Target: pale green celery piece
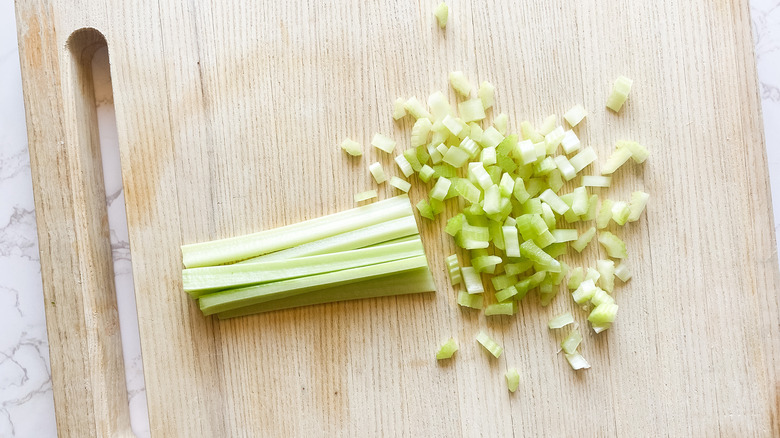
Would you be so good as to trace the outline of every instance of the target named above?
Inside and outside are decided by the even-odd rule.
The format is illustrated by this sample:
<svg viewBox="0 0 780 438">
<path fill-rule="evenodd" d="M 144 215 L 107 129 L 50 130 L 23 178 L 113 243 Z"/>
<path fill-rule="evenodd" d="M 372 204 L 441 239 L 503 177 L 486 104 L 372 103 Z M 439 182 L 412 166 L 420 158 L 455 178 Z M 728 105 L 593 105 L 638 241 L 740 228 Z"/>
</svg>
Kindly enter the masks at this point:
<svg viewBox="0 0 780 438">
<path fill-rule="evenodd" d="M 516 222 L 515 218 L 511 217 L 507 217 L 505 221 L 504 222 L 504 226 L 516 226 Z"/>
<path fill-rule="evenodd" d="M 271 282 L 319 274 L 357 267 L 370 265 L 417 256 L 424 255 L 422 244 L 418 237 L 416 241 L 395 243 L 310 256 L 281 260 L 262 261 L 254 263 L 235 264 L 184 269 L 182 273 L 183 289 L 195 298 L 211 291 Z"/>
<path fill-rule="evenodd" d="M 598 195 L 593 194 L 589 197 L 588 206 L 588 210 L 585 214 L 580 217 L 582 221 L 588 221 L 595 220 L 598 213 L 598 206 L 599 208 L 598 199 Z"/>
<path fill-rule="evenodd" d="M 482 294 L 469 294 L 468 292 L 460 290 L 458 294 L 457 302 L 460 306 L 465 307 L 476 309 L 482 309 L 484 299 Z"/>
<path fill-rule="evenodd" d="M 532 240 L 538 247 L 543 249 L 557 242 L 555 238 L 549 231 L 545 231 L 541 234 Z"/>
<path fill-rule="evenodd" d="M 568 253 L 567 243 L 563 242 L 557 242 L 549 245 L 544 248 L 544 251 L 549 255 L 554 258 L 556 258 L 564 254 Z M 561 262 L 562 270 L 565 263 Z"/>
<path fill-rule="evenodd" d="M 521 122 L 521 135 L 523 140 L 529 140 L 533 143 L 543 142 L 544 136 L 539 133 L 528 120 Z"/>
<path fill-rule="evenodd" d="M 478 225 L 481 226 L 486 226 L 488 220 L 485 216 L 485 214 L 481 207 L 480 203 L 476 203 L 471 205 L 465 209 L 463 211 L 467 218 L 471 223 L 472 219 L 477 219 L 483 220 L 485 225 Z M 476 224 L 478 222 L 472 222 Z"/>
<path fill-rule="evenodd" d="M 485 129 L 482 135 L 482 142 L 483 146 L 488 147 L 496 147 L 503 141 L 505 137 L 498 130 L 492 126 Z"/>
<path fill-rule="evenodd" d="M 533 262 L 529 260 L 523 260 L 516 263 L 509 263 L 504 266 L 505 274 L 510 275 L 518 275 L 527 271 L 533 266 Z"/>
<path fill-rule="evenodd" d="M 515 226 L 503 226 L 502 229 L 504 241 L 505 249 L 505 254 L 509 257 L 521 257 L 519 245 L 518 230 Z"/>
<path fill-rule="evenodd" d="M 443 125 L 451 134 L 456 136 L 459 135 L 463 128 L 463 122 L 456 118 L 448 114 L 441 120 Z"/>
<path fill-rule="evenodd" d="M 534 145 L 530 140 L 524 140 L 519 142 L 515 148 L 513 153 L 514 157 L 518 159 L 525 165 L 533 164 L 537 160 L 536 151 Z"/>
<path fill-rule="evenodd" d="M 538 130 L 539 134 L 545 136 L 554 130 L 557 124 L 557 115 L 552 114 L 545 118 L 542 124 Z"/>
<path fill-rule="evenodd" d="M 507 198 L 511 196 L 513 192 L 515 183 L 512 177 L 508 173 L 504 172 L 501 177 L 499 184 L 499 192 L 501 197 Z"/>
<path fill-rule="evenodd" d="M 450 137 L 449 131 L 445 128 L 442 130 L 438 130 L 443 126 L 439 120 L 432 126 L 432 133 L 430 141 L 428 145 L 421 146 L 416 149 L 423 148 L 427 151 L 429 145 L 435 145 L 441 144 L 447 142 Z"/>
<path fill-rule="evenodd" d="M 568 159 L 563 155 L 559 155 L 554 158 L 555 163 L 559 170 L 561 175 L 566 181 L 570 181 L 572 179 L 576 176 L 576 172 L 574 168 L 570 163 Z"/>
<path fill-rule="evenodd" d="M 590 242 L 596 234 L 596 227 L 591 227 L 580 235 L 572 244 L 571 242 L 571 247 L 579 253 L 581 253 L 584 249 Z"/>
<path fill-rule="evenodd" d="M 520 377 L 518 372 L 516 368 L 511 368 L 506 371 L 505 376 L 506 381 L 508 390 L 513 393 L 518 389 L 519 385 Z"/>
<path fill-rule="evenodd" d="M 416 147 L 427 144 L 429 135 L 431 131 L 432 123 L 429 118 L 419 118 L 414 124 L 411 133 L 411 146 Z"/>
<path fill-rule="evenodd" d="M 510 299 L 518 294 L 518 290 L 513 286 L 509 286 L 509 287 L 501 290 L 495 293 L 495 297 L 498 302 L 503 302 Z"/>
<path fill-rule="evenodd" d="M 478 92 L 478 96 L 485 110 L 493 106 L 494 104 L 495 87 L 491 83 L 487 81 L 483 81 L 480 85 Z"/>
<path fill-rule="evenodd" d="M 611 324 L 607 324 L 599 325 L 591 324 L 592 327 L 594 332 L 597 334 L 602 332 L 610 328 L 611 326 Z"/>
<path fill-rule="evenodd" d="M 285 298 L 330 287 L 352 283 L 373 278 L 382 277 L 419 268 L 427 267 L 427 261 L 424 255 L 404 259 L 321 274 L 257 285 L 243 288 L 233 289 L 207 294 L 199 298 L 200 309 L 205 315 L 209 315 L 269 301 Z"/>
<path fill-rule="evenodd" d="M 523 214 L 537 214 L 541 215 L 543 211 L 542 204 L 540 200 L 536 198 L 532 198 L 528 200 L 523 204 Z"/>
<path fill-rule="evenodd" d="M 591 368 L 589 364 L 585 359 L 579 352 L 575 351 L 574 353 L 568 354 L 570 353 L 565 353 L 566 358 L 573 370 L 587 369 Z"/>
<path fill-rule="evenodd" d="M 540 141 L 542 142 L 534 143 L 534 148 L 536 156 L 536 161 L 538 162 L 542 160 L 546 157 L 546 145 L 544 141 Z"/>
<path fill-rule="evenodd" d="M 626 246 L 624 242 L 618 237 L 612 233 L 607 231 L 603 231 L 599 233 L 598 241 L 605 249 L 609 257 L 622 259 L 627 257 Z"/>
<path fill-rule="evenodd" d="M 422 166 L 417 157 L 416 149 L 408 149 L 403 152 L 403 155 L 410 164 L 414 172 L 419 172 Z"/>
<path fill-rule="evenodd" d="M 624 225 L 628 220 L 631 211 L 629 206 L 626 202 L 618 201 L 613 204 L 612 211 L 612 219 L 619 225 Z"/>
<path fill-rule="evenodd" d="M 568 211 L 570 207 L 557 195 L 550 189 L 546 189 L 539 197 L 540 199 L 550 205 L 553 210 L 560 215 L 562 215 Z"/>
<path fill-rule="evenodd" d="M 440 28 L 445 29 L 448 19 L 449 11 L 449 7 L 445 2 L 441 2 L 434 10 L 434 15 Z"/>
<path fill-rule="evenodd" d="M 447 359 L 451 358 L 458 349 L 458 346 L 454 338 L 449 338 L 445 343 L 441 345 L 437 351 L 436 355 L 436 359 L 439 360 Z"/>
<path fill-rule="evenodd" d="M 563 187 L 564 183 L 560 170 L 556 168 L 552 170 L 548 173 L 546 182 L 549 188 L 552 189 L 556 193 Z"/>
<path fill-rule="evenodd" d="M 399 190 L 403 192 L 408 192 L 411 187 L 410 183 L 398 177 L 394 176 L 390 180 L 389 184 Z"/>
<path fill-rule="evenodd" d="M 533 241 L 527 240 L 520 245 L 520 251 L 522 256 L 536 263 L 551 272 L 560 272 L 561 267 L 559 262 L 551 257 L 535 244 Z"/>
<path fill-rule="evenodd" d="M 431 207 L 434 216 L 439 214 L 443 212 L 445 208 L 444 203 L 443 201 L 436 199 L 431 198 L 430 200 L 429 198 L 429 204 Z"/>
<path fill-rule="evenodd" d="M 505 113 L 501 113 L 494 118 L 493 124 L 498 132 L 503 136 L 507 135 L 508 123 L 508 117 Z"/>
<path fill-rule="evenodd" d="M 548 189 L 546 182 L 540 178 L 531 178 L 526 181 L 526 189 L 530 196 L 535 196 L 544 191 Z"/>
<path fill-rule="evenodd" d="M 461 231 L 462 227 L 466 220 L 464 213 L 460 213 L 448 220 L 445 229 L 446 233 L 452 236 L 457 235 Z"/>
<path fill-rule="evenodd" d="M 346 137 L 342 142 L 340 146 L 345 152 L 352 156 L 362 156 L 362 149 L 361 144 L 357 142 Z"/>
<path fill-rule="evenodd" d="M 574 354 L 581 343 L 583 339 L 578 329 L 574 328 L 568 335 L 561 343 L 561 347 L 566 354 Z"/>
<path fill-rule="evenodd" d="M 418 160 L 422 165 L 426 164 L 430 158 L 430 156 L 427 151 L 427 146 L 420 146 L 416 148 L 416 152 Z"/>
<path fill-rule="evenodd" d="M 485 166 L 495 165 L 497 161 L 496 160 L 497 156 L 496 155 L 496 151 L 495 147 L 487 147 L 481 151 L 481 156 L 480 160 L 483 164 Z"/>
<path fill-rule="evenodd" d="M 369 165 L 369 170 L 378 185 L 386 181 L 386 176 L 383 169 L 381 164 L 378 161 Z"/>
<path fill-rule="evenodd" d="M 628 222 L 633 222 L 638 220 L 645 208 L 649 199 L 649 194 L 642 191 L 634 191 L 631 196 L 629 205 L 630 211 L 628 218 Z"/>
<path fill-rule="evenodd" d="M 472 258 L 471 263 L 477 272 L 481 273 L 494 274 L 496 265 L 502 262 L 501 257 L 487 255 L 489 256 L 485 256 L 474 258 Z"/>
<path fill-rule="evenodd" d="M 573 190 L 573 199 L 572 203 L 571 208 L 574 213 L 578 215 L 582 215 L 586 214 L 588 210 L 588 206 L 589 196 L 586 187 L 578 187 Z"/>
<path fill-rule="evenodd" d="M 504 315 L 513 315 L 513 302 L 508 302 L 504 303 L 491 304 L 486 307 L 485 312 L 485 316 Z"/>
<path fill-rule="evenodd" d="M 583 106 L 579 104 L 577 104 L 568 111 L 563 116 L 570 126 L 573 127 L 579 124 L 587 115 L 587 113 Z"/>
<path fill-rule="evenodd" d="M 470 257 L 472 259 L 482 257 L 489 256 L 490 254 L 488 250 L 484 248 L 480 249 L 474 249 L 469 251 Z"/>
<path fill-rule="evenodd" d="M 450 140 L 455 141 L 455 139 L 462 140 L 469 136 L 470 134 L 470 130 L 471 130 L 470 126 L 475 124 L 477 122 L 467 123 L 461 119 L 457 119 L 463 124 L 463 127 L 460 133 L 455 137 L 450 137 Z M 454 143 L 451 145 L 454 146 Z"/>
<path fill-rule="evenodd" d="M 572 293 L 572 298 L 577 304 L 582 305 L 586 303 L 593 297 L 597 290 L 593 280 L 587 279 L 580 283 L 579 287 Z"/>
<path fill-rule="evenodd" d="M 439 151 L 433 144 L 429 144 L 427 147 L 428 152 L 430 155 L 431 163 L 435 165 L 436 164 L 440 163 L 442 160 L 442 155 Z"/>
<path fill-rule="evenodd" d="M 494 184 L 490 176 L 481 162 L 473 162 L 469 164 L 468 173 L 472 175 L 482 189 L 485 190 L 494 185 Z"/>
<path fill-rule="evenodd" d="M 496 358 L 500 357 L 504 349 L 498 344 L 483 331 L 480 331 L 478 335 L 476 336 L 476 340 L 489 352 Z"/>
<path fill-rule="evenodd" d="M 430 192 L 430 198 L 432 199 L 443 200 L 447 194 L 450 188 L 451 184 L 450 180 L 444 177 L 440 177 Z"/>
<path fill-rule="evenodd" d="M 540 234 L 536 232 L 533 222 L 535 215 L 531 214 L 523 214 L 516 218 L 517 223 L 516 226 L 521 234 L 524 241 L 532 239 Z M 542 223 L 546 226 L 546 224 L 542 219 Z"/>
<path fill-rule="evenodd" d="M 395 100 L 393 108 L 393 112 L 392 116 L 394 120 L 398 120 L 402 118 L 407 114 L 404 106 L 405 100 L 399 97 Z"/>
<path fill-rule="evenodd" d="M 558 286 L 563 282 L 564 278 L 568 275 L 570 267 L 566 263 L 561 261 L 561 272 L 557 273 L 550 273 L 549 276 L 551 280 L 553 285 Z M 544 250 L 554 258 L 567 253 L 566 244 L 564 243 L 557 243 L 552 245 Z M 559 254 L 549 252 L 551 248 L 555 247 L 560 247 L 561 249 Z"/>
<path fill-rule="evenodd" d="M 537 214 L 533 214 L 527 217 L 531 228 L 531 234 L 535 237 L 540 235 L 549 230 L 548 224 L 544 220 L 541 215 Z M 543 213 L 545 208 L 542 208 Z"/>
<path fill-rule="evenodd" d="M 561 142 L 561 146 L 566 154 L 569 154 L 580 149 L 581 143 L 577 135 L 571 130 L 567 130 L 564 135 L 564 137 Z"/>
<path fill-rule="evenodd" d="M 534 166 L 534 176 L 545 176 L 549 174 L 553 170 L 557 168 L 555 161 L 552 157 L 545 157 L 541 162 L 537 162 Z"/>
<path fill-rule="evenodd" d="M 421 167 L 421 168 L 418 174 L 418 176 L 423 182 L 427 182 L 430 180 L 434 173 L 434 169 L 426 164 Z"/>
<path fill-rule="evenodd" d="M 471 159 L 475 159 L 478 155 L 480 151 L 480 147 L 476 143 L 475 141 L 468 137 L 465 137 L 458 146 L 467 153 Z"/>
<path fill-rule="evenodd" d="M 449 148 L 448 146 L 443 143 L 442 143 L 437 146 L 436 145 L 436 149 L 442 156 L 442 158 L 446 154 Z"/>
<path fill-rule="evenodd" d="M 629 268 L 625 262 L 619 264 L 615 269 L 615 276 L 619 278 L 621 281 L 626 282 L 631 279 L 632 275 Z"/>
<path fill-rule="evenodd" d="M 596 291 L 594 293 L 593 297 L 591 297 L 590 301 L 594 306 L 598 306 L 602 304 L 606 304 L 615 303 L 615 299 L 605 291 L 599 287 L 596 287 Z"/>
<path fill-rule="evenodd" d="M 512 194 L 514 198 L 522 204 L 524 204 L 531 196 L 527 191 L 523 179 L 519 177 L 517 177 L 514 182 L 514 186 Z"/>
<path fill-rule="evenodd" d="M 472 90 L 472 86 L 462 71 L 454 71 L 449 73 L 449 80 L 452 87 L 456 92 L 462 96 L 467 97 L 471 94 Z M 480 108 L 483 108 L 480 100 Z"/>
<path fill-rule="evenodd" d="M 611 294 L 614 290 L 615 265 L 614 261 L 610 260 L 597 260 L 597 269 L 600 274 L 599 282 L 599 286 L 607 292 Z"/>
<path fill-rule="evenodd" d="M 491 281 L 495 290 L 502 290 L 507 288 L 517 283 L 518 281 L 518 277 L 505 274 L 501 275 L 492 276 Z"/>
<path fill-rule="evenodd" d="M 430 220 L 434 220 L 435 219 L 433 210 L 430 204 L 427 200 L 423 199 L 416 204 L 416 208 L 417 208 L 421 216 Z"/>
<path fill-rule="evenodd" d="M 481 198 L 482 192 L 467 179 L 458 179 L 453 183 L 454 189 L 459 195 L 469 202 L 473 204 L 479 203 Z"/>
<path fill-rule="evenodd" d="M 599 305 L 593 309 L 588 317 L 588 320 L 595 325 L 600 326 L 613 323 L 615 319 L 618 309 L 618 305 L 611 303 L 604 303 Z"/>
<path fill-rule="evenodd" d="M 375 190 L 369 190 L 367 191 L 359 192 L 354 195 L 354 199 L 356 203 L 368 200 L 377 197 L 377 191 Z"/>
<path fill-rule="evenodd" d="M 404 107 L 408 113 L 412 115 L 415 119 L 426 118 L 431 119 L 431 115 L 425 107 L 425 105 L 419 101 L 415 96 L 411 97 L 405 102 Z"/>
<path fill-rule="evenodd" d="M 569 160 L 571 165 L 573 166 L 576 172 L 579 172 L 596 160 L 597 156 L 594 149 L 591 147 L 587 147 L 579 152 Z"/>
<path fill-rule="evenodd" d="M 578 233 L 576 229 L 556 229 L 551 231 L 551 233 L 556 240 L 556 242 L 563 242 L 576 241 L 578 238 Z"/>
<path fill-rule="evenodd" d="M 455 285 L 460 283 L 462 279 L 459 263 L 456 254 L 452 254 L 445 259 L 447 266 L 450 280 L 452 285 Z"/>
<path fill-rule="evenodd" d="M 432 292 L 436 290 L 429 268 L 424 267 L 384 277 L 370 279 L 353 283 L 330 287 L 285 298 L 266 302 L 218 313 L 219 319 L 225 319 L 272 311 L 319 304 L 358 299 L 373 298 L 425 292 Z"/>
<path fill-rule="evenodd" d="M 636 163 L 640 164 L 644 162 L 649 155 L 649 151 L 645 147 L 641 145 L 637 142 L 631 141 L 618 141 L 616 147 L 619 148 L 624 148 L 628 149 L 631 153 L 632 158 Z"/>
<path fill-rule="evenodd" d="M 612 219 L 612 210 L 614 202 L 610 199 L 606 199 L 601 202 L 601 206 L 598 214 L 596 218 L 596 225 L 599 230 L 606 228 L 609 224 Z"/>
<path fill-rule="evenodd" d="M 471 99 L 466 101 L 465 101 L 458 104 L 458 110 L 461 118 L 464 122 L 468 123 L 474 121 L 478 121 L 482 120 L 486 117 L 485 112 L 480 99 Z"/>
<path fill-rule="evenodd" d="M 394 159 L 402 173 L 407 178 L 412 175 L 414 171 L 411 165 L 404 155 L 397 155 Z"/>
<path fill-rule="evenodd" d="M 580 285 L 584 279 L 584 269 L 581 267 L 577 267 L 572 270 L 567 286 L 569 290 L 576 290 Z"/>
<path fill-rule="evenodd" d="M 618 148 L 611 154 L 606 163 L 602 166 L 601 170 L 601 174 L 604 175 L 612 174 L 620 167 L 631 157 L 631 151 L 627 148 Z"/>
<path fill-rule="evenodd" d="M 483 146 L 482 144 L 483 140 L 483 134 L 484 132 L 481 126 L 476 122 L 472 122 L 467 125 L 469 128 L 469 137 L 477 143 Z"/>
<path fill-rule="evenodd" d="M 550 206 L 546 203 L 542 203 L 542 212 L 541 217 L 545 223 L 548 229 L 554 229 L 556 225 L 556 218 Z"/>
<path fill-rule="evenodd" d="M 515 298 L 518 301 L 522 300 L 527 293 L 532 289 L 538 286 L 545 280 L 547 276 L 547 272 L 542 271 L 534 273 L 534 274 L 515 284 L 515 288 L 519 291 Z"/>
<path fill-rule="evenodd" d="M 461 267 L 461 273 L 464 284 L 466 289 L 469 294 L 474 294 L 483 293 L 484 289 L 480 275 L 474 267 Z"/>
<path fill-rule="evenodd" d="M 436 91 L 428 96 L 427 103 L 429 108 L 432 115 L 432 119 L 436 120 L 440 120 L 451 113 L 451 106 L 448 101 L 444 94 L 440 91 Z"/>
<path fill-rule="evenodd" d="M 490 219 L 488 225 L 490 237 L 490 241 L 492 242 L 494 247 L 502 251 L 505 251 L 505 246 L 503 233 L 502 228 L 502 221 L 498 220 Z"/>
<path fill-rule="evenodd" d="M 548 324 L 549 329 L 559 329 L 567 325 L 575 323 L 573 316 L 569 311 L 564 313 L 556 316 L 549 321 Z"/>
<path fill-rule="evenodd" d="M 589 266 L 586 270 L 585 280 L 592 280 L 595 284 L 598 280 L 600 277 L 600 273 L 595 269 Z"/>
<path fill-rule="evenodd" d="M 574 213 L 571 208 L 563 215 L 567 223 L 573 223 L 579 221 L 580 217 Z M 572 206 L 574 199 L 574 193 L 567 193 L 569 194 L 560 195 L 561 200 L 563 201 L 570 207 Z"/>
<path fill-rule="evenodd" d="M 633 81 L 627 77 L 619 76 L 614 83 L 612 89 L 611 93 L 607 100 L 606 107 L 618 113 L 627 99 L 632 87 Z"/>
<path fill-rule="evenodd" d="M 549 155 L 553 154 L 557 149 L 561 142 L 565 136 L 565 131 L 562 126 L 558 126 L 549 133 L 545 135 L 545 141 L 546 153 Z"/>
<path fill-rule="evenodd" d="M 499 188 L 495 183 L 486 189 L 482 207 L 486 214 L 490 215 L 498 213 L 500 210 L 499 202 L 501 198 Z"/>
<path fill-rule="evenodd" d="M 610 187 L 611 181 L 611 177 L 605 176 L 598 176 L 586 175 L 582 177 L 581 182 L 582 186 L 589 187 Z"/>
<path fill-rule="evenodd" d="M 387 153 L 393 153 L 396 146 L 396 142 L 392 139 L 380 133 L 376 133 L 372 139 L 371 144 L 375 147 Z"/>
</svg>

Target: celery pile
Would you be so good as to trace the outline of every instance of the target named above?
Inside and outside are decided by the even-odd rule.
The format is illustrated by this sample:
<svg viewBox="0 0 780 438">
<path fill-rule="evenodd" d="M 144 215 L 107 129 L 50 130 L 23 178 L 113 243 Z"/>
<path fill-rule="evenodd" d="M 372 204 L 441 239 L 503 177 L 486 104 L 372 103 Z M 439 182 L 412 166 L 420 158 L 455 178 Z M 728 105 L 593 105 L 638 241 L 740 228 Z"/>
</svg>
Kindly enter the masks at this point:
<svg viewBox="0 0 780 438">
<path fill-rule="evenodd" d="M 200 308 L 205 315 L 216 314 L 221 319 L 300 306 L 354 299 L 423 292 L 435 290 L 410 202 L 406 194 L 393 198 L 312 220 L 244 236 L 182 246 L 184 269 L 182 273 L 184 291 L 199 302 Z"/>
</svg>

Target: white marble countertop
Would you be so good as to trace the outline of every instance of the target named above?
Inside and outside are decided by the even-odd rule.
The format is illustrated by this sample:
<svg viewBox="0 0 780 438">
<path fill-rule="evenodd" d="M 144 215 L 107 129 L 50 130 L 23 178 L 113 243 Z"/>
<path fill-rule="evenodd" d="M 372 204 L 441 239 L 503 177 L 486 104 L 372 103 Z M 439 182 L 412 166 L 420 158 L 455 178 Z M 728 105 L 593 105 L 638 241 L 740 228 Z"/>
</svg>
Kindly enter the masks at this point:
<svg viewBox="0 0 780 438">
<path fill-rule="evenodd" d="M 41 437 L 56 436 L 54 413 L 34 208 L 17 45 L 13 0 L 0 0 L 0 437 Z M 132 282 L 116 136 L 112 129 L 113 109 L 109 79 L 105 67 L 105 54 L 98 53 L 95 62 L 96 90 L 114 263 L 132 426 L 138 436 L 149 436 L 141 359 Z M 773 200 L 776 230 L 780 227 L 780 123 L 780 49 L 780 0 L 751 0 L 751 7 Z"/>
</svg>

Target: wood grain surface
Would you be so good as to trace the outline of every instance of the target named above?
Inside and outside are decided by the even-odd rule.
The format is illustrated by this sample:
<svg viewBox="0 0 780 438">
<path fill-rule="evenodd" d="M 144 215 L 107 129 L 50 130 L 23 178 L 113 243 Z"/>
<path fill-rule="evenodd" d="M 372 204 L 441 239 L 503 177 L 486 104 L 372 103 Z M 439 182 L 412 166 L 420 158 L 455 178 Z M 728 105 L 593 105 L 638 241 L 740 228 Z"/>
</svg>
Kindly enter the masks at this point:
<svg viewBox="0 0 780 438">
<path fill-rule="evenodd" d="M 449 26 L 440 31 L 431 15 L 437 1 L 198 2 L 19 0 L 17 14 L 45 291 L 47 312 L 58 429 L 63 436 L 104 436 L 128 434 L 121 367 L 102 190 L 89 94 L 78 93 L 90 79 L 78 66 L 99 31 L 109 48 L 151 429 L 156 436 L 780 436 L 780 294 L 772 216 L 747 1 L 722 0 L 489 2 L 452 1 Z M 644 165 L 627 164 L 604 195 L 625 199 L 637 188 L 652 194 L 644 218 L 615 232 L 627 241 L 635 279 L 615 292 L 621 311 L 614 328 L 598 336 L 586 335 L 581 350 L 594 368 L 575 374 L 557 351 L 561 335 L 545 328 L 549 317 L 574 307 L 563 292 L 547 309 L 533 295 L 523 301 L 518 316 L 489 319 L 458 307 L 444 268 L 444 259 L 455 247 L 441 227 L 455 206 L 436 222 L 419 221 L 439 293 L 323 305 L 224 321 L 204 317 L 181 289 L 180 245 L 256 231 L 350 208 L 353 193 L 375 187 L 366 166 L 376 158 L 397 175 L 392 157 L 371 152 L 356 160 L 336 147 L 345 136 L 367 144 L 375 131 L 393 135 L 406 148 L 410 122 L 394 123 L 390 115 L 394 98 L 447 90 L 450 70 L 463 70 L 473 82 L 489 80 L 497 86 L 495 113 L 508 113 L 511 128 L 582 103 L 591 114 L 577 132 L 604 160 L 617 139 L 632 138 L 649 146 L 652 155 Z M 622 74 L 635 80 L 630 100 L 618 116 L 603 109 L 613 79 Z M 483 328 L 506 348 L 499 360 L 489 358 L 473 338 Z M 436 363 L 433 351 L 451 335 L 462 345 L 454 360 Z M 603 253 L 593 244 L 582 256 L 564 258 L 571 265 L 591 265 Z M 514 365 L 521 373 L 520 390 L 507 393 L 503 372 Z M 417 201 L 428 188 L 417 181 L 410 195 Z M 379 190 L 382 197 L 393 195 L 386 183 Z M 587 315 L 574 309 L 581 325 Z"/>
</svg>

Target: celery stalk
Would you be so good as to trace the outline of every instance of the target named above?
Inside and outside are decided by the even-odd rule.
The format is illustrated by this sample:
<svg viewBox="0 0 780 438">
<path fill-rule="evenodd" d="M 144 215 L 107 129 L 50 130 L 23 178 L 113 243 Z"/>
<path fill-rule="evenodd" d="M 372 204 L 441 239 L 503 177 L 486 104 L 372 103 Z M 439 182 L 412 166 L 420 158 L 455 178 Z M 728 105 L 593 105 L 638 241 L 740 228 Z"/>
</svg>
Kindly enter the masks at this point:
<svg viewBox="0 0 780 438">
<path fill-rule="evenodd" d="M 451 283 L 453 286 L 460 283 L 462 279 L 459 263 L 458 259 L 456 254 L 452 254 L 446 258 L 446 262 Z"/>
<path fill-rule="evenodd" d="M 564 114 L 564 118 L 572 128 L 577 125 L 588 115 L 586 111 L 582 105 L 577 104 Z"/>
<path fill-rule="evenodd" d="M 575 323 L 573 316 L 569 311 L 564 313 L 556 316 L 548 322 L 548 329 L 559 329 L 567 325 Z"/>
<path fill-rule="evenodd" d="M 615 276 L 618 277 L 621 281 L 626 282 L 632 277 L 630 270 L 625 262 L 619 264 L 615 269 Z"/>
<path fill-rule="evenodd" d="M 396 142 L 390 138 L 380 133 L 376 133 L 372 139 L 371 144 L 375 147 L 389 154 L 393 152 L 396 146 Z"/>
<path fill-rule="evenodd" d="M 586 175 L 582 176 L 581 183 L 582 186 L 597 187 L 609 187 L 611 183 L 611 177 L 603 176 L 596 176 Z"/>
<path fill-rule="evenodd" d="M 490 82 L 484 81 L 480 84 L 478 92 L 478 96 L 482 103 L 484 109 L 488 109 L 494 105 L 494 98 L 495 88 Z"/>
<path fill-rule="evenodd" d="M 627 77 L 619 76 L 614 83 L 612 89 L 611 93 L 607 100 L 606 106 L 614 112 L 618 113 L 627 99 L 632 87 L 633 81 Z"/>
<path fill-rule="evenodd" d="M 445 343 L 441 345 L 437 351 L 436 356 L 437 360 L 447 359 L 451 358 L 458 349 L 458 346 L 454 338 L 449 338 Z"/>
<path fill-rule="evenodd" d="M 462 307 L 466 307 L 476 309 L 482 309 L 483 305 L 483 294 L 470 294 L 466 291 L 461 290 L 458 294 L 457 303 Z"/>
<path fill-rule="evenodd" d="M 480 331 L 476 337 L 476 340 L 489 352 L 496 358 L 499 358 L 503 352 L 503 348 L 498 344 L 483 331 Z"/>
<path fill-rule="evenodd" d="M 461 267 L 461 275 L 466 289 L 469 294 L 476 294 L 483 293 L 484 289 L 480 275 L 474 267 L 463 266 L 465 267 Z"/>
<path fill-rule="evenodd" d="M 629 207 L 630 211 L 629 215 L 627 219 L 630 223 L 638 220 L 644 210 L 649 199 L 649 194 L 641 191 L 634 191 L 631 196 Z"/>
<path fill-rule="evenodd" d="M 607 231 L 602 231 L 599 235 L 598 241 L 605 249 L 608 255 L 613 258 L 618 258 L 622 259 L 627 257 L 626 246 L 622 240 L 615 235 Z"/>
<path fill-rule="evenodd" d="M 386 181 L 386 176 L 381 164 L 378 161 L 369 165 L 369 170 L 378 185 Z"/>
<path fill-rule="evenodd" d="M 567 354 L 574 354 L 582 341 L 582 336 L 579 331 L 575 327 L 561 343 L 561 347 L 563 351 Z"/>
<path fill-rule="evenodd" d="M 597 269 L 600 275 L 599 280 L 599 286 L 607 292 L 612 293 L 614 290 L 615 262 L 611 260 L 597 260 Z"/>
<path fill-rule="evenodd" d="M 454 71 L 449 74 L 449 80 L 452 87 L 456 92 L 462 96 L 467 97 L 471 94 L 472 86 L 462 71 Z M 480 100 L 480 107 L 482 105 Z"/>
<path fill-rule="evenodd" d="M 362 156 L 362 149 L 361 145 L 357 142 L 346 137 L 342 142 L 340 146 L 345 152 L 352 156 Z"/>
<path fill-rule="evenodd" d="M 491 304 L 487 306 L 484 312 L 486 316 L 505 315 L 513 315 L 513 302 L 508 302 L 504 303 Z"/>
<path fill-rule="evenodd" d="M 586 369 L 590 368 L 589 364 L 585 359 L 579 352 L 575 351 L 575 352 L 570 354 L 566 352 L 565 356 L 571 367 L 575 370 Z"/>
<path fill-rule="evenodd" d="M 394 120 L 398 120 L 402 118 L 407 114 L 404 106 L 405 100 L 399 97 L 395 100 L 393 108 L 393 112 L 392 116 Z"/>
<path fill-rule="evenodd" d="M 506 381 L 508 390 L 513 393 L 518 389 L 519 385 L 520 378 L 519 373 L 516 368 L 511 368 L 506 371 L 505 376 Z"/>
<path fill-rule="evenodd" d="M 395 176 L 393 176 L 390 181 L 389 184 L 399 190 L 405 193 L 409 191 L 411 187 L 411 183 L 400 178 Z"/>
<path fill-rule="evenodd" d="M 440 28 L 443 29 L 446 27 L 448 19 L 449 11 L 449 7 L 445 2 L 441 2 L 434 10 L 434 15 Z"/>
</svg>

